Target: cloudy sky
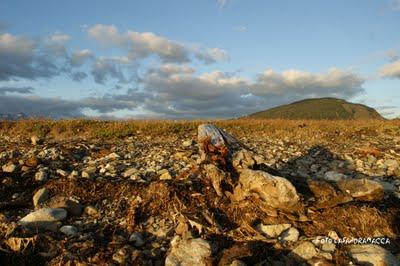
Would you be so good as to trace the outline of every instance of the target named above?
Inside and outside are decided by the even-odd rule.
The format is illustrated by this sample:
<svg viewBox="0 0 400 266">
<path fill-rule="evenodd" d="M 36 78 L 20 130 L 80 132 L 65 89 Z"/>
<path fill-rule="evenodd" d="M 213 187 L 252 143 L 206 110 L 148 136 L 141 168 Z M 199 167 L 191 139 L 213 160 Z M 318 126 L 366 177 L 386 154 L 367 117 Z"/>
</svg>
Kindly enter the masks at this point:
<svg viewBox="0 0 400 266">
<path fill-rule="evenodd" d="M 0 4 L 0 113 L 13 113 L 24 112 L 30 115 L 58 118 L 91 116 L 125 118 L 224 118 L 233 117 L 306 98 L 332 96 L 370 105 L 389 118 L 400 116 L 400 0 L 330 1 L 308 0 L 303 1 L 275 0 L 208 0 L 190 1 L 184 0 L 108 1 L 104 0 L 66 1 L 42 0 L 32 1 L 2 0 Z"/>
</svg>

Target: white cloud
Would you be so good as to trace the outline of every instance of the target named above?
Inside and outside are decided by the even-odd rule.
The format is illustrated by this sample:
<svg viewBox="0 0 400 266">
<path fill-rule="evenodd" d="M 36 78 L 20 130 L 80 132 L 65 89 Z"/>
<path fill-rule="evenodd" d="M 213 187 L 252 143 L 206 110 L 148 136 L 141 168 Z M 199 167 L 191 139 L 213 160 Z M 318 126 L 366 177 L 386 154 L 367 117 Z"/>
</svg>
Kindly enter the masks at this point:
<svg viewBox="0 0 400 266">
<path fill-rule="evenodd" d="M 382 76 L 380 77 L 391 78 L 400 78 L 400 60 L 398 60 L 384 66 L 380 69 L 379 74 Z"/>
<path fill-rule="evenodd" d="M 57 74 L 59 70 L 53 63 L 51 59 L 53 55 L 50 50 L 49 53 L 43 49 L 37 41 L 28 38 L 12 35 L 8 33 L 0 34 L 0 80 L 6 80 L 22 78 L 31 79 L 35 79 L 39 77 L 50 77 Z"/>
<path fill-rule="evenodd" d="M 339 97 L 350 97 L 363 91 L 362 86 L 364 79 L 353 73 L 334 68 L 333 68 L 326 72 L 318 74 L 295 70 L 287 70 L 282 73 L 278 73 L 272 70 L 267 70 L 258 76 L 256 83 L 253 86 L 253 92 L 258 95 L 271 94 L 286 94 L 290 93 L 296 95 L 329 95 Z"/>
<path fill-rule="evenodd" d="M 207 64 L 209 64 L 221 61 L 225 61 L 229 59 L 229 57 L 228 53 L 224 50 L 217 48 L 210 48 L 205 51 L 199 51 L 196 53 L 196 57 L 201 61 L 202 61 Z"/>
<path fill-rule="evenodd" d="M 56 98 L 45 98 L 34 96 L 12 96 L 5 93 L 31 93 L 31 90 L 8 88 L 0 91 L 0 113 L 6 110 L 39 115 L 48 115 L 54 117 L 84 116 L 84 110 L 93 110 L 103 115 L 112 116 L 116 111 L 125 110 L 129 113 L 140 113 L 148 116 L 170 118 L 214 118 L 235 117 L 304 98 L 333 96 L 344 98 L 349 98 L 362 92 L 363 79 L 353 73 L 336 69 L 330 70 L 324 73 L 312 73 L 292 70 L 281 73 L 269 70 L 259 74 L 255 80 L 250 79 L 219 71 L 206 72 L 199 74 L 190 65 L 164 64 L 159 67 L 151 68 L 141 77 L 137 87 L 126 90 L 121 89 L 100 97 L 85 98 L 77 101 L 69 101 Z M 101 82 L 106 82 L 101 77 L 124 79 L 123 74 L 117 69 L 111 69 L 99 67 L 99 72 L 105 71 L 106 73 L 98 74 Z M 106 67 L 109 61 L 105 60 Z"/>
<path fill-rule="evenodd" d="M 0 87 L 0 95 L 3 95 L 9 93 L 27 94 L 30 94 L 35 90 L 31 87 L 20 87 L 2 86 L 4 87 Z"/>
<path fill-rule="evenodd" d="M 80 66 L 84 64 L 85 62 L 94 57 L 94 55 L 90 50 L 86 49 L 82 50 L 74 51 L 71 56 L 71 64 L 74 66 Z"/>
<path fill-rule="evenodd" d="M 191 55 L 194 54 L 196 58 L 207 63 L 211 63 L 227 59 L 228 55 L 226 51 L 216 48 L 211 48 L 204 51 L 200 49 L 194 49 L 187 45 L 155 34 L 151 32 L 138 32 L 129 30 L 129 31 L 122 33 L 113 25 L 108 25 L 99 24 L 88 28 L 87 31 L 89 36 L 99 42 L 105 45 L 114 46 L 127 50 L 129 59 L 133 61 L 133 60 L 145 58 L 155 54 L 157 56 L 164 62 L 182 63 L 191 61 Z"/>
</svg>

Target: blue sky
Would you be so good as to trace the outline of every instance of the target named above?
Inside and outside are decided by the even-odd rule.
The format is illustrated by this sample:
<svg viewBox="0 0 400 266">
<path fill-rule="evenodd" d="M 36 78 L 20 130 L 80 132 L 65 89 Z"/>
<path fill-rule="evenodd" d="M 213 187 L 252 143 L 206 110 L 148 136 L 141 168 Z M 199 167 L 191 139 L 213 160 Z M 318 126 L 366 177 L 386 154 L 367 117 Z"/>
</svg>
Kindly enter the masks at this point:
<svg viewBox="0 0 400 266">
<path fill-rule="evenodd" d="M 370 1 L 252 1 L 237 0 L 181 1 L 49 1 L 37 1 L 3 0 L 0 6 L 0 113 L 23 112 L 37 116 L 66 117 L 92 116 L 113 117 L 201 118 L 234 117 L 304 98 L 333 96 L 371 105 L 388 118 L 400 116 L 400 0 Z"/>
</svg>

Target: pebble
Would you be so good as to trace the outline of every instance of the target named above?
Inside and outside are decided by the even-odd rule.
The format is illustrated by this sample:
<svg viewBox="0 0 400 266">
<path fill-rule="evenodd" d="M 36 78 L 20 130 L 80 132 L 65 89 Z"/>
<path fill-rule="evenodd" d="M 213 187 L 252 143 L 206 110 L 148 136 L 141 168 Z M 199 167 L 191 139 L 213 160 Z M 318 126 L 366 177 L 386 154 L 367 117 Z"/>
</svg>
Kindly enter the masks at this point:
<svg viewBox="0 0 400 266">
<path fill-rule="evenodd" d="M 136 168 L 130 168 L 123 173 L 123 177 L 127 178 L 132 176 L 136 174 L 138 171 Z"/>
<path fill-rule="evenodd" d="M 129 242 L 134 243 L 132 244 L 136 247 L 140 247 L 144 245 L 144 241 L 141 234 L 139 233 L 135 233 L 131 234 L 129 238 Z"/>
<path fill-rule="evenodd" d="M 17 166 L 14 164 L 7 164 L 2 166 L 2 171 L 8 173 L 13 173 L 16 169 Z"/>
<path fill-rule="evenodd" d="M 37 145 L 41 143 L 42 142 L 40 138 L 37 136 L 33 136 L 32 135 L 31 140 L 32 145 Z"/>
<path fill-rule="evenodd" d="M 86 207 L 85 207 L 84 211 L 87 215 L 97 217 L 99 214 L 99 210 L 95 207 L 90 205 Z"/>
<path fill-rule="evenodd" d="M 172 177 L 168 171 L 160 175 L 159 179 L 162 180 L 171 180 L 172 178 Z"/>
<path fill-rule="evenodd" d="M 184 147 L 188 147 L 192 146 L 194 141 L 192 140 L 186 140 L 182 142 L 182 146 Z"/>
<path fill-rule="evenodd" d="M 346 179 L 346 175 L 342 174 L 343 173 L 338 173 L 334 171 L 329 171 L 325 173 L 324 178 L 325 180 L 332 181 L 339 181 L 345 179 Z"/>
<path fill-rule="evenodd" d="M 47 176 L 48 176 L 46 172 L 43 170 L 39 170 L 41 171 L 36 172 L 35 176 L 35 180 L 41 182 L 43 182 L 47 180 Z"/>
<path fill-rule="evenodd" d="M 290 228 L 291 226 L 291 224 L 284 224 L 268 225 L 258 224 L 256 228 L 257 230 L 269 238 L 275 238 L 279 236 L 282 232 Z"/>
</svg>

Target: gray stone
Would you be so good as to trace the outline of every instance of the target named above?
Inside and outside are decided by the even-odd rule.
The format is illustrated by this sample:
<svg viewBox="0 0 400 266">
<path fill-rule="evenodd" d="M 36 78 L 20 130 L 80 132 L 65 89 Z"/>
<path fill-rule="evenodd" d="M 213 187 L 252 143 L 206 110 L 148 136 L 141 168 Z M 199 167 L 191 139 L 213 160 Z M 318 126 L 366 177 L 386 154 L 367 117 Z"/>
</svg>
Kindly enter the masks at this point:
<svg viewBox="0 0 400 266">
<path fill-rule="evenodd" d="M 200 238 L 192 239 L 182 239 L 177 235 L 171 242 L 172 247 L 165 261 L 165 266 L 191 266 L 196 265 L 203 266 L 210 265 L 211 261 L 211 246 L 207 241 Z"/>
<path fill-rule="evenodd" d="M 62 226 L 59 230 L 59 231 L 68 236 L 74 236 L 78 234 L 78 231 L 76 227 L 71 225 L 66 225 Z"/>
<path fill-rule="evenodd" d="M 67 211 L 63 209 L 59 208 L 43 208 L 36 211 L 32 212 L 24 217 L 19 221 L 20 224 L 26 227 L 42 229 L 49 230 L 54 230 L 57 228 L 58 222 L 64 220 L 67 216 Z"/>
<path fill-rule="evenodd" d="M 329 171 L 324 174 L 324 179 L 330 181 L 339 181 L 345 179 L 346 179 L 346 175 L 344 175 L 344 174 L 333 171 Z"/>
<path fill-rule="evenodd" d="M 34 194 L 33 199 L 33 203 L 35 207 L 44 202 L 49 198 L 49 190 L 46 188 L 41 188 Z"/>
<path fill-rule="evenodd" d="M 129 242 L 134 243 L 132 244 L 136 247 L 140 247 L 144 245 L 144 241 L 141 234 L 139 233 L 135 233 L 131 234 L 129 238 Z"/>
<path fill-rule="evenodd" d="M 62 208 L 66 210 L 70 215 L 75 216 L 80 216 L 83 210 L 83 206 L 78 202 L 69 198 L 61 196 L 56 196 L 58 197 L 53 197 L 48 204 L 49 207 L 54 208 Z"/>
<path fill-rule="evenodd" d="M 377 245 L 370 244 L 366 245 L 351 245 L 347 247 L 350 255 L 355 261 L 361 265 L 382 266 L 399 266 L 400 264 L 394 255 L 385 249 Z"/>
</svg>

